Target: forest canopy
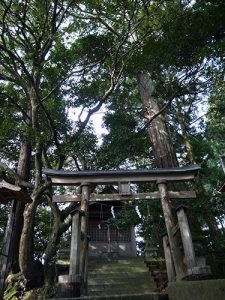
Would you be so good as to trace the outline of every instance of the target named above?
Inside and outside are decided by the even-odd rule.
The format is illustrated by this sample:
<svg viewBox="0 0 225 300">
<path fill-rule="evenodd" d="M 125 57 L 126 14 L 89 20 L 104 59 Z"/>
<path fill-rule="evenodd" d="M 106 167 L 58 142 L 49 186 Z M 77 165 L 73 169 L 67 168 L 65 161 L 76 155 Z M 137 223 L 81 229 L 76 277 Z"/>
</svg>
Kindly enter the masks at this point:
<svg viewBox="0 0 225 300">
<path fill-rule="evenodd" d="M 43 168 L 78 170 L 141 169 L 175 167 L 201 163 L 200 175 L 196 183 L 190 183 L 189 188 L 197 192 L 197 199 L 188 203 L 190 224 L 197 250 L 208 258 L 216 276 L 221 277 L 225 273 L 219 267 L 224 258 L 224 220 L 225 214 L 224 195 L 217 192 L 224 179 L 220 158 L 225 153 L 225 116 L 225 86 L 224 81 L 225 59 L 225 2 L 221 0 L 132 0 L 118 1 L 28 0 L 22 1 L 2 0 L 0 5 L 0 178 L 13 184 L 24 183 L 23 189 L 32 199 L 32 204 L 19 204 L 16 213 L 16 230 L 13 234 L 13 247 L 10 268 L 12 274 L 21 274 L 27 281 L 26 289 L 45 286 L 45 292 L 51 294 L 52 272 L 59 249 L 65 246 L 71 222 L 70 213 L 77 204 L 61 205 L 52 202 L 52 193 L 65 193 L 65 188 L 54 189 L 46 182 L 42 172 Z M 161 235 L 165 229 L 160 203 L 156 202 L 138 203 L 138 208 L 143 218 L 139 218 L 134 208 L 122 211 L 115 220 L 120 227 L 126 224 L 138 225 L 142 237 L 152 245 L 161 248 Z M 0 235 L 2 244 L 6 226 L 10 205 L 0 204 Z M 155 187 L 138 185 L 134 188 L 140 192 L 152 191 Z M 100 119 L 104 130 L 98 131 L 93 121 Z M 39 265 L 40 280 L 36 281 L 33 273 Z M 76 192 L 71 188 L 68 192 Z"/>
</svg>

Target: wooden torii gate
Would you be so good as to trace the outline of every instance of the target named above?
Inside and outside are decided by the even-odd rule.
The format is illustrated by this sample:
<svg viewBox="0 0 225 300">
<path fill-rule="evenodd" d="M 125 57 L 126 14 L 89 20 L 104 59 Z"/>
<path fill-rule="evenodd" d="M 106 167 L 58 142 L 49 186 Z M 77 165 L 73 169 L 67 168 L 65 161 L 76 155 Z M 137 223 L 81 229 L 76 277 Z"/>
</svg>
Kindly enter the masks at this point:
<svg viewBox="0 0 225 300">
<path fill-rule="evenodd" d="M 185 256 L 186 263 L 184 266 L 183 256 L 179 247 L 177 239 L 174 233 L 175 225 L 171 207 L 171 199 L 185 199 L 196 198 L 195 191 L 168 191 L 167 187 L 167 183 L 176 182 L 183 182 L 193 180 L 200 169 L 200 165 L 191 165 L 184 167 L 176 168 L 160 169 L 128 170 L 96 171 L 71 171 L 44 169 L 43 172 L 47 176 L 47 180 L 51 181 L 52 185 L 77 186 L 81 186 L 82 193 L 78 195 L 57 195 L 53 196 L 53 202 L 80 202 L 80 208 L 73 212 L 69 275 L 59 276 L 59 285 L 67 287 L 60 293 L 60 297 L 71 297 L 84 295 L 87 290 L 87 279 L 86 272 L 87 266 L 86 261 L 88 249 L 88 239 L 87 235 L 88 219 L 88 210 L 89 202 L 106 201 L 115 201 L 144 200 L 161 199 L 162 206 L 167 232 L 169 244 L 169 252 L 165 253 L 168 274 L 171 280 L 180 280 L 190 273 L 192 268 L 196 268 L 196 261 L 190 232 L 184 207 L 181 207 L 178 211 L 178 219 Z M 131 194 L 130 183 L 156 183 L 159 190 L 151 193 Z M 90 185 L 109 185 L 107 184 L 119 185 L 119 194 L 90 194 Z"/>
</svg>

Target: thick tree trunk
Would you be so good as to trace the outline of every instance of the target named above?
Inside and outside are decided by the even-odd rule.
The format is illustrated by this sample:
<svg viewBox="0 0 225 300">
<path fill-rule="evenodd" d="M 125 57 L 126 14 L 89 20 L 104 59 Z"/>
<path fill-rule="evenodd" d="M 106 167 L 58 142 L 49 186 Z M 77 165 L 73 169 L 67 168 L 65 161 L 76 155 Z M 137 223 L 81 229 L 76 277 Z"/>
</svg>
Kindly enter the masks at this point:
<svg viewBox="0 0 225 300">
<path fill-rule="evenodd" d="M 12 267 L 13 274 L 19 272 L 19 248 L 21 236 L 22 231 L 24 222 L 23 213 L 25 208 L 25 204 L 21 201 L 17 201 L 16 205 L 15 220 L 12 238 L 13 242 L 10 261 L 13 262 Z M 21 147 L 18 165 L 17 172 L 24 181 L 28 181 L 29 179 L 30 174 L 31 152 L 31 144 L 28 142 L 22 142 Z M 24 190 L 26 191 L 25 187 Z"/>
<path fill-rule="evenodd" d="M 30 110 L 31 118 L 31 124 L 33 131 L 35 135 L 35 162 L 35 187 L 32 194 L 32 198 L 33 202 L 27 205 L 24 212 L 24 224 L 20 244 L 20 249 L 19 262 L 20 268 L 27 281 L 27 285 L 29 288 L 36 287 L 40 286 L 43 282 L 43 268 L 41 262 L 35 261 L 33 256 L 34 236 L 34 226 L 36 210 L 45 187 L 41 185 L 41 179 L 42 157 L 42 146 L 40 140 L 40 133 L 38 120 L 37 89 L 31 84 L 28 88 L 28 93 L 30 98 L 31 112 Z"/>
<path fill-rule="evenodd" d="M 61 231 L 60 228 L 62 223 L 61 222 L 61 217 L 60 212 L 57 206 L 57 204 L 53 203 L 51 205 L 51 209 L 53 213 L 54 218 L 53 225 L 49 239 L 49 243 L 48 244 L 45 252 L 45 256 L 44 261 L 45 259 L 45 264 L 46 268 L 47 268 L 55 254 L 56 254 L 57 246 L 60 240 L 60 235 Z"/>
<path fill-rule="evenodd" d="M 53 214 L 53 226 L 52 226 L 48 244 L 45 252 L 44 263 L 44 277 L 45 285 L 46 287 L 54 283 L 55 277 L 55 268 L 53 264 L 52 265 L 53 257 L 56 255 L 57 247 L 60 241 L 60 238 L 62 234 L 69 226 L 65 226 L 65 223 L 62 223 L 62 218 L 61 213 L 56 203 L 50 203 L 51 210 Z"/>
<path fill-rule="evenodd" d="M 156 166 L 159 168 L 178 167 L 178 163 L 171 139 L 170 135 L 169 130 L 166 124 L 165 117 L 161 114 L 151 122 L 148 126 L 148 130 L 153 147 L 154 155 L 156 162 Z M 138 83 L 141 99 L 143 103 L 145 110 L 145 117 L 148 122 L 159 110 L 158 102 L 154 95 L 154 83 L 151 79 L 148 73 L 144 72 L 140 72 L 138 76 Z"/>
<path fill-rule="evenodd" d="M 159 108 L 157 100 L 154 95 L 155 91 L 154 84 L 150 76 L 147 72 L 140 72 L 138 75 L 138 83 L 140 94 L 141 99 L 143 103 L 145 110 L 145 117 L 148 123 L 148 130 L 150 138 L 152 142 L 154 154 L 156 162 L 156 166 L 159 168 L 165 168 L 178 167 L 178 163 L 172 142 L 168 127 L 167 128 L 165 117 L 161 114 L 154 119 L 150 122 L 153 116 L 159 112 Z M 165 184 L 159 183 L 158 185 L 161 196 L 161 199 L 165 222 L 169 239 L 170 247 L 176 272 L 177 281 L 185 275 L 185 267 L 182 260 L 182 254 L 180 250 L 178 241 L 177 237 L 172 234 L 172 230 L 174 226 L 175 222 L 173 217 L 171 204 L 167 194 Z"/>
<path fill-rule="evenodd" d="M 19 263 L 21 271 L 26 279 L 27 284 L 27 288 L 40 287 L 43 283 L 43 267 L 41 261 L 35 261 L 33 255 L 33 248 L 34 226 L 35 216 L 38 204 L 42 194 L 43 190 L 41 189 L 35 189 L 32 195 L 33 202 L 27 205 L 24 212 L 24 224 L 20 242 L 19 254 Z"/>
</svg>

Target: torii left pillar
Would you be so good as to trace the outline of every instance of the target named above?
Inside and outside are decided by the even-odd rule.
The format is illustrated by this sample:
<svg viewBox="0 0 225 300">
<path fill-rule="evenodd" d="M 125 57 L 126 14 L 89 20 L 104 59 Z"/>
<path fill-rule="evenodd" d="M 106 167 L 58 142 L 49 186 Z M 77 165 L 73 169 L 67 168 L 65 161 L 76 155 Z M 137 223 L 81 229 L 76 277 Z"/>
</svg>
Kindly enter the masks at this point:
<svg viewBox="0 0 225 300">
<path fill-rule="evenodd" d="M 70 258 L 70 262 L 69 275 L 61 275 L 58 279 L 59 283 L 58 288 L 58 296 L 62 298 L 80 297 L 82 295 L 87 295 L 87 268 L 88 246 L 88 239 L 87 235 L 88 225 L 88 211 L 90 195 L 89 187 L 89 183 L 82 183 L 82 195 L 80 209 L 76 209 L 71 213 L 72 217 L 72 234 L 71 241 Z"/>
<path fill-rule="evenodd" d="M 90 184 L 88 183 L 82 183 L 81 185 L 82 189 L 81 210 L 83 214 L 81 218 L 81 250 L 80 261 L 81 281 L 81 294 L 86 296 L 87 292 L 87 274 L 88 254 L 88 218 L 89 210 L 90 190 Z"/>
<path fill-rule="evenodd" d="M 83 213 L 80 209 L 75 209 L 75 210 L 71 212 L 72 220 L 72 230 L 71 239 L 70 256 L 70 260 L 69 275 L 60 275 L 58 278 L 58 297 L 62 298 L 67 297 L 67 298 L 76 297 L 80 297 L 81 284 L 80 267 L 80 253 L 81 231 L 81 217 Z"/>
</svg>

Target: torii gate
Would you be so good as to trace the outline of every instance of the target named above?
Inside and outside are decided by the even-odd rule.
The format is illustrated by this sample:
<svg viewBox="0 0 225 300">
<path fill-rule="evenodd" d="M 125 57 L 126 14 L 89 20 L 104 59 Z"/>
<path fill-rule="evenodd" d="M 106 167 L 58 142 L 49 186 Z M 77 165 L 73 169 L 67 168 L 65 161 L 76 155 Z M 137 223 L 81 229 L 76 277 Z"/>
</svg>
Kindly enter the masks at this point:
<svg viewBox="0 0 225 300">
<path fill-rule="evenodd" d="M 165 253 L 168 275 L 171 280 L 179 280 L 192 273 L 192 269 L 197 267 L 190 231 L 185 212 L 185 208 L 181 206 L 178 211 L 178 221 L 185 255 L 186 265 L 183 262 L 183 257 L 178 244 L 174 231 L 176 227 L 173 218 L 170 199 L 178 198 L 179 199 L 187 199 L 196 198 L 195 191 L 167 191 L 167 183 L 174 182 L 183 182 L 193 180 L 200 169 L 200 165 L 191 165 L 186 167 L 174 168 L 156 169 L 134 170 L 87 171 L 71 171 L 44 169 L 43 172 L 51 182 L 54 185 L 77 186 L 81 186 L 82 193 L 78 195 L 57 195 L 53 196 L 53 202 L 80 202 L 80 209 L 73 211 L 70 263 L 69 275 L 59 276 L 59 283 L 62 287 L 60 294 L 61 297 L 69 297 L 80 296 L 80 294 L 84 294 L 87 289 L 86 262 L 88 247 L 87 227 L 88 223 L 88 210 L 89 202 L 105 200 L 116 200 L 120 201 L 161 199 L 162 206 L 168 237 L 170 251 Z M 130 183 L 156 183 L 158 187 L 158 191 L 150 193 L 132 194 L 130 188 Z M 110 184 L 119 185 L 119 194 L 90 194 L 90 185 L 105 185 Z M 66 288 L 63 292 L 63 286 Z"/>
</svg>

